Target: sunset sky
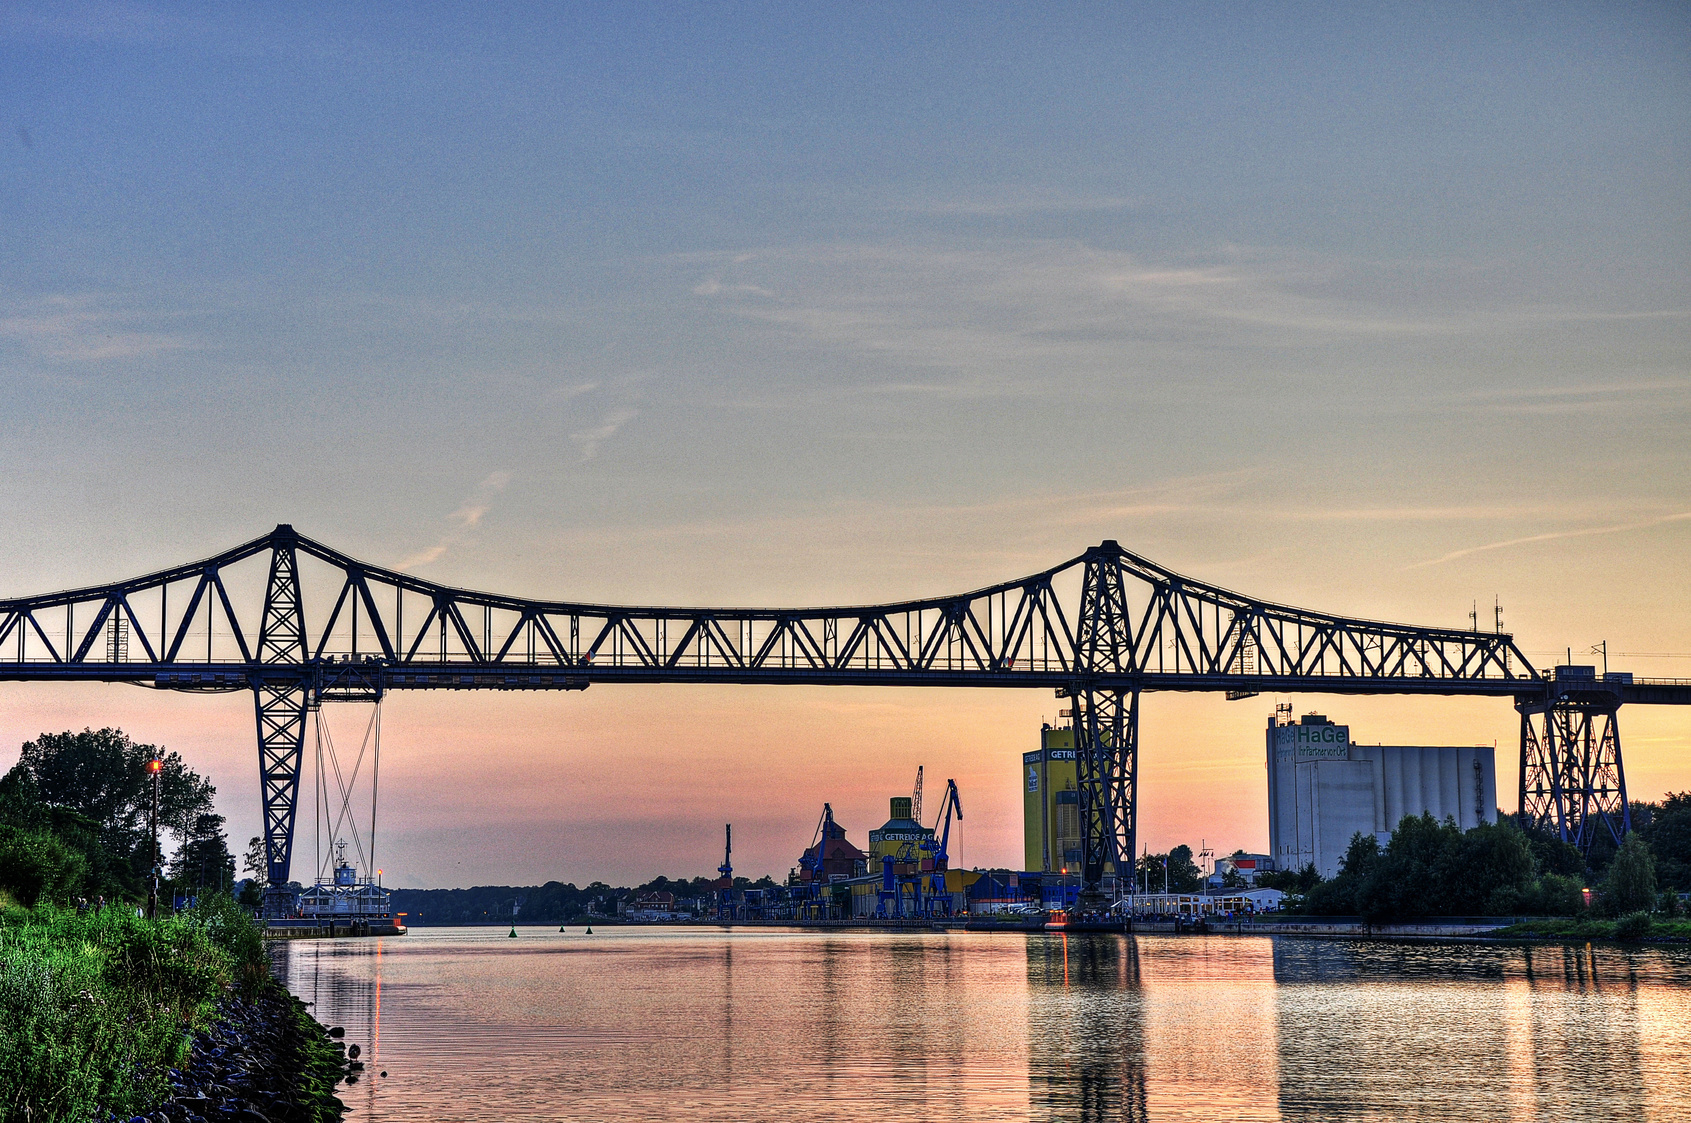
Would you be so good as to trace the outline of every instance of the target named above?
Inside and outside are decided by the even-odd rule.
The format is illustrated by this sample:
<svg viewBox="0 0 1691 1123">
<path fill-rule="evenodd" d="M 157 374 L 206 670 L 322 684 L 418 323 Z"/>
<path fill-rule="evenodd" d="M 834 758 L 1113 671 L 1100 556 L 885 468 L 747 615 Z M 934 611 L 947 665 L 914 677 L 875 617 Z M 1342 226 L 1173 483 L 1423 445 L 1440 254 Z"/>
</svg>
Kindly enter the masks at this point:
<svg viewBox="0 0 1691 1123">
<path fill-rule="evenodd" d="M 1107 537 L 1184 573 L 1269 599 L 1358 616 L 1460 627 L 1501 600 L 1507 627 L 1539 666 L 1607 641 L 1611 669 L 1691 679 L 1691 22 L 1684 4 L 1163 5 L 231 6 L 6 3 L 0 19 L 0 597 L 111 580 L 215 553 L 283 522 L 362 559 L 454 585 L 525 595 L 638 604 L 834 604 L 954 592 L 1048 567 Z M 583 695 L 398 694 L 385 703 L 380 852 L 389 885 L 618 881 L 712 873 L 732 820 L 738 872 L 786 874 L 829 800 L 859 846 L 922 765 L 962 791 L 964 865 L 1019 862 L 1019 757 L 1061 705 L 1046 693 L 597 685 Z M 1142 840 L 1256 850 L 1267 844 L 1262 729 L 1278 698 L 1148 695 L 1142 719 Z M 40 731 L 110 725 L 177 750 L 215 781 L 236 851 L 260 826 L 251 698 L 0 684 L 0 768 Z M 1500 798 L 1514 811 L 1517 717 L 1506 701 L 1296 696 L 1372 743 L 1497 744 Z M 1628 784 L 1635 799 L 1691 788 L 1691 710 L 1622 710 Z M 330 709 L 336 741 L 357 743 L 367 712 Z M 311 876 L 307 806 L 293 874 Z"/>
</svg>

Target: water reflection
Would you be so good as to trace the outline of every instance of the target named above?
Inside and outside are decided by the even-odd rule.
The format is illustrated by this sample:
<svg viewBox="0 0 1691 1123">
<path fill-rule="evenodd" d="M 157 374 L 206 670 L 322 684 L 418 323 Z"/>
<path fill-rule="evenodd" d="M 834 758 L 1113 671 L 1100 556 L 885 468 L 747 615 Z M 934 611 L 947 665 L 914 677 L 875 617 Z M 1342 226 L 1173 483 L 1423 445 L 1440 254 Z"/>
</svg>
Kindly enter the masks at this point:
<svg viewBox="0 0 1691 1123">
<path fill-rule="evenodd" d="M 1522 951 L 1527 1029 L 1524 1039 L 1534 1059 L 1531 1110 L 1541 1115 L 1571 1103 L 1582 1107 L 1566 1117 L 1641 1118 L 1645 1105 L 1636 953 L 1587 945 Z"/>
<path fill-rule="evenodd" d="M 1035 1012 L 1029 1019 L 1028 1066 L 1029 1100 L 1034 1120 L 1138 1121 L 1147 1119 L 1144 1023 L 1138 946 L 1133 938 L 1106 934 L 1061 935 L 1029 941 L 1026 974 Z"/>
<path fill-rule="evenodd" d="M 846 1123 L 947 1118 L 1008 1120 L 1691 1119 L 1691 949 L 1542 948 L 1356 943 L 1265 938 L 1022 934 L 631 930 L 602 934 L 420 929 L 401 939 L 298 942 L 274 946 L 279 975 L 366 1052 L 366 1077 L 342 1093 L 357 1120 L 787 1120 L 804 1113 Z"/>
<path fill-rule="evenodd" d="M 1610 1119 L 1647 1117 L 1647 1093 L 1641 1055 L 1645 1040 L 1638 1013 L 1640 957 L 1657 953 L 1583 947 L 1445 946 L 1285 940 L 1275 945 L 1280 1110 L 1282 1119 Z M 1681 968 L 1670 968 L 1673 1006 L 1686 1010 Z M 1664 974 L 1659 956 L 1644 968 L 1658 977 Z"/>
</svg>

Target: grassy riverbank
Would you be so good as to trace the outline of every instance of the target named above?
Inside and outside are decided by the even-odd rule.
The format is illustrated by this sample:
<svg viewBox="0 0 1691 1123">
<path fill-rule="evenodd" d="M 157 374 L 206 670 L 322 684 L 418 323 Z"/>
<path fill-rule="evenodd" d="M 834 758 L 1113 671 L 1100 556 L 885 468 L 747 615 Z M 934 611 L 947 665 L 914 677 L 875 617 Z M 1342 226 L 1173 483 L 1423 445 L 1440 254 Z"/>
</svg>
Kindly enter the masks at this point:
<svg viewBox="0 0 1691 1123">
<path fill-rule="evenodd" d="M 87 913 L 45 906 L 30 910 L 0 903 L 0 1123 L 95 1119 L 114 1112 L 121 1119 L 155 1107 L 172 1092 L 169 1070 L 187 1062 L 194 1035 L 213 1029 L 220 1001 L 232 996 L 250 1000 L 280 990 L 269 979 L 260 934 L 233 902 L 223 899 L 190 913 L 149 923 L 125 906 Z M 322 1032 L 299 1006 L 302 1028 Z"/>
<path fill-rule="evenodd" d="M 1641 912 L 1611 920 L 1586 917 L 1570 919 L 1539 919 L 1527 920 L 1487 933 L 1492 938 L 1561 941 L 1627 941 L 1648 940 L 1662 942 L 1691 942 L 1691 920 L 1651 917 Z"/>
</svg>

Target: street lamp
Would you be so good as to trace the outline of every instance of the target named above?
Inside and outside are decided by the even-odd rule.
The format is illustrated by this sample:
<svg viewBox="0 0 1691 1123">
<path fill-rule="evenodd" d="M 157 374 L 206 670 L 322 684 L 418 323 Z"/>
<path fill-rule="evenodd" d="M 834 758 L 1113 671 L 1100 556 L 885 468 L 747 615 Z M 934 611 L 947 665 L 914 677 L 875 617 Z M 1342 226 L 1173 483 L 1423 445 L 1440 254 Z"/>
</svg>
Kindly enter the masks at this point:
<svg viewBox="0 0 1691 1123">
<path fill-rule="evenodd" d="M 151 920 L 156 918 L 157 897 L 159 873 L 158 813 L 159 791 L 159 779 L 163 764 L 162 758 L 155 756 L 147 761 L 147 768 L 151 781 L 151 806 L 150 825 L 152 840 L 152 860 L 149 878 L 147 913 L 147 918 Z"/>
</svg>

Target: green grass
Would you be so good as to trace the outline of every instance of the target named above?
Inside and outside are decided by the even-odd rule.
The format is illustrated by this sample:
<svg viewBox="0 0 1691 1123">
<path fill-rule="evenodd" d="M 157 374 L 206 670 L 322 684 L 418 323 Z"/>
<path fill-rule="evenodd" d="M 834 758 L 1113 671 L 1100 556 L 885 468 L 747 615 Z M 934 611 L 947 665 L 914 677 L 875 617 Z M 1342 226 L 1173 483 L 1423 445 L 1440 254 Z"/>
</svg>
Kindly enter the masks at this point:
<svg viewBox="0 0 1691 1123">
<path fill-rule="evenodd" d="M 64 909 L 0 907 L 0 1123 L 91 1119 L 109 1110 L 124 1118 L 159 1102 L 169 1090 L 164 1070 L 184 1060 L 191 1032 L 207 1023 L 217 1000 L 229 986 L 252 992 L 263 983 L 262 948 L 231 905 L 148 923 L 123 906 L 85 915 Z"/>
<path fill-rule="evenodd" d="M 1653 941 L 1691 941 L 1691 919 L 1652 917 L 1646 926 L 1631 916 L 1618 921 L 1590 918 L 1564 919 L 1544 919 L 1524 921 L 1490 932 L 1488 936 L 1557 941 L 1578 941 L 1630 939 L 1645 939 Z"/>
</svg>

